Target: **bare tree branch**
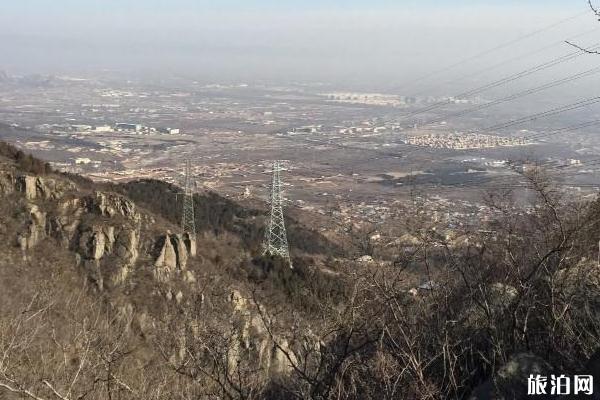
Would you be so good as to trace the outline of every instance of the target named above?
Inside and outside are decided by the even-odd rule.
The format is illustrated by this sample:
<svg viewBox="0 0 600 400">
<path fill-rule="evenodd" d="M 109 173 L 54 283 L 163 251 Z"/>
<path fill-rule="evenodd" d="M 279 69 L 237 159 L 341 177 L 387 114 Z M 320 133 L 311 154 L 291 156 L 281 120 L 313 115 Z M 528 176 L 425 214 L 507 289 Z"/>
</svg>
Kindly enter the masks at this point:
<svg viewBox="0 0 600 400">
<path fill-rule="evenodd" d="M 591 9 L 599 19 L 600 21 L 600 9 L 597 8 L 593 5 L 592 0 L 588 0 L 589 7 L 591 8 Z"/>
<path fill-rule="evenodd" d="M 53 393 L 55 396 L 63 400 L 69 400 L 69 398 L 62 395 L 46 380 L 44 380 L 41 382 L 48 387 Z"/>
<path fill-rule="evenodd" d="M 0 382 L 0 387 L 4 388 L 11 392 L 16 393 L 23 394 L 28 396 L 33 399 L 38 400 L 46 400 L 36 395 L 30 391 L 26 389 L 18 388 L 13 387 L 8 384 Z"/>
<path fill-rule="evenodd" d="M 584 52 L 584 53 L 591 54 L 599 55 L 600 53 L 599 51 L 588 49 L 582 47 L 569 41 L 565 41 L 565 43 L 580 50 Z"/>
<path fill-rule="evenodd" d="M 600 55 L 600 51 L 596 50 L 594 49 L 596 48 L 585 48 L 569 41 L 565 41 L 565 43 L 582 51 L 587 54 Z M 592 2 L 592 0 L 588 0 L 588 4 L 590 8 L 595 15 L 598 19 L 599 22 L 600 20 L 600 9 L 594 6 Z"/>
</svg>

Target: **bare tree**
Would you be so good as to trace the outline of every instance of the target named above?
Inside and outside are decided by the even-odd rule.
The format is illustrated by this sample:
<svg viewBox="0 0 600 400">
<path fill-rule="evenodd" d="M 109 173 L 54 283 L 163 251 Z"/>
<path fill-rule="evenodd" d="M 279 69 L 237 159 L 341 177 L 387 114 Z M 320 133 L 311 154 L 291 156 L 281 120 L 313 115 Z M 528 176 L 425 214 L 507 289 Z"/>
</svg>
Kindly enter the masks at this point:
<svg viewBox="0 0 600 400">
<path fill-rule="evenodd" d="M 570 41 L 564 41 L 568 44 L 588 54 L 596 54 L 596 55 L 600 54 L 600 51 L 593 49 L 583 47 Z M 591 10 L 599 21 L 600 21 L 600 9 L 597 8 L 592 2 L 592 0 L 588 0 L 588 4 Z"/>
<path fill-rule="evenodd" d="M 80 291 L 61 297 L 60 293 L 36 293 L 28 304 L 12 316 L 4 316 L 0 321 L 0 393 L 2 389 L 34 399 L 111 399 L 126 396 L 130 398 L 143 393 L 138 393 L 137 383 L 140 377 L 132 374 L 127 363 L 133 350 L 129 339 L 128 326 L 130 321 L 103 306 L 101 302 L 89 299 L 86 293 Z"/>
</svg>

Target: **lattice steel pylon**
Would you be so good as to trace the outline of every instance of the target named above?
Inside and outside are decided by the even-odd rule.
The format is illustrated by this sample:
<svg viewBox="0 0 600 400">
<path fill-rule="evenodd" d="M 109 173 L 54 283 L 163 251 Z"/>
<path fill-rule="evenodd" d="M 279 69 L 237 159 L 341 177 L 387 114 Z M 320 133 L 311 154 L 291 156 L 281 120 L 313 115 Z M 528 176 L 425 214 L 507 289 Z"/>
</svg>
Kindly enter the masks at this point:
<svg viewBox="0 0 600 400">
<path fill-rule="evenodd" d="M 282 191 L 281 170 L 282 170 L 280 161 L 273 162 L 272 179 L 272 187 L 270 199 L 270 218 L 266 228 L 265 237 L 263 245 L 263 255 L 268 254 L 278 256 L 285 260 L 291 268 L 293 268 L 290 256 L 283 212 L 283 203 L 284 201 Z"/>
<path fill-rule="evenodd" d="M 181 224 L 182 233 L 184 234 L 187 233 L 193 237 L 195 237 L 196 232 L 195 225 L 195 219 L 194 208 L 192 180 L 191 171 L 191 164 L 189 159 L 187 159 L 185 169 L 185 180 L 183 198 L 183 208 Z"/>
</svg>

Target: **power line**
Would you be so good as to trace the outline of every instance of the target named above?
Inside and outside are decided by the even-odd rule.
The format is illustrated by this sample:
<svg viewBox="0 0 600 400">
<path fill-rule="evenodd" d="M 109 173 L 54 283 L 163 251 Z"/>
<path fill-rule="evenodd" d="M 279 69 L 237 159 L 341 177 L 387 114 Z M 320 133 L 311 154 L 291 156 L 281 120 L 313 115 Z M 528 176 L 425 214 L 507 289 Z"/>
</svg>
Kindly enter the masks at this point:
<svg viewBox="0 0 600 400">
<path fill-rule="evenodd" d="M 492 65 L 460 76 L 444 82 L 442 85 L 459 82 L 469 78 L 473 78 L 511 63 L 515 61 L 545 52 L 559 45 L 564 45 L 566 40 L 560 40 L 549 45 L 538 49 L 534 51 L 530 51 L 525 54 L 521 54 L 511 57 Z M 600 28 L 596 27 L 595 28 L 569 37 L 566 41 L 572 41 L 586 35 L 600 30 Z M 421 95 L 427 91 L 422 89 L 421 91 L 412 94 L 413 97 Z"/>
<path fill-rule="evenodd" d="M 475 133 L 488 132 L 503 129 L 528 122 L 530 122 L 542 118 L 558 115 L 570 111 L 583 108 L 600 102 L 600 96 L 582 100 L 577 102 L 554 108 L 547 111 L 541 112 L 507 122 L 494 125 L 481 129 L 475 129 L 464 132 L 468 134 Z"/>
<path fill-rule="evenodd" d="M 594 120 L 559 129 L 548 132 L 539 132 L 533 133 L 529 135 L 522 136 L 522 138 L 529 140 L 536 140 L 542 138 L 552 136 L 561 133 L 573 131 L 592 126 L 600 125 L 600 120 Z"/>
<path fill-rule="evenodd" d="M 500 130 L 517 125 L 547 117 L 558 115 L 567 112 L 587 107 L 600 102 L 600 96 L 582 100 L 577 102 L 558 107 L 545 111 L 527 116 L 517 119 L 483 128 L 478 128 L 469 130 L 462 133 L 467 134 L 474 134 Z M 392 153 L 393 158 L 397 158 L 401 155 L 405 156 L 412 152 L 404 153 L 405 154 Z M 387 156 L 391 154 L 384 152 L 379 152 L 377 153 L 383 156 Z M 414 146 L 418 148 L 411 151 L 413 152 L 423 148 L 422 146 Z M 362 150 L 370 151 L 370 149 L 363 148 Z"/>
<path fill-rule="evenodd" d="M 486 186 L 486 189 L 521 188 L 527 188 L 518 183 L 514 183 L 514 179 L 520 176 L 506 176 L 496 180 L 493 185 Z M 466 180 L 458 184 L 447 184 L 441 185 L 427 184 L 427 186 L 438 188 L 450 187 L 454 188 L 461 187 L 474 187 L 489 182 L 485 177 L 480 177 L 482 178 Z M 558 129 L 545 134 L 537 133 L 536 135 L 542 135 L 549 136 L 570 131 L 572 131 L 592 126 L 600 125 L 600 120 L 594 120 Z M 539 166 L 546 167 L 547 170 L 560 170 L 571 166 L 552 166 L 550 162 L 538 164 Z M 339 169 L 316 169 L 313 167 L 307 169 L 314 172 L 327 173 L 339 173 Z M 369 163 L 378 158 L 370 158 L 359 163 L 353 163 L 347 167 L 353 169 L 360 165 Z M 584 164 L 587 166 L 600 165 L 600 159 L 585 161 Z M 378 154 L 383 158 L 392 158 L 399 159 L 399 156 L 390 157 L 388 154 Z M 588 184 L 588 185 L 580 184 L 575 186 L 586 187 L 595 187 L 599 185 Z M 361 150 L 370 152 L 374 149 L 360 148 Z M 430 158 L 422 161 L 432 161 L 437 160 L 434 158 Z M 420 185 L 421 188 L 426 185 Z M 345 148 L 342 144 L 340 147 Z M 422 149 L 424 147 L 417 146 Z M 566 186 L 574 186 L 566 184 Z M 352 148 L 357 150 L 357 148 Z"/>
<path fill-rule="evenodd" d="M 472 96 L 506 84 L 531 75 L 544 70 L 574 59 L 586 53 L 581 50 L 576 50 L 565 55 L 535 66 L 523 71 L 510 75 L 506 77 L 482 86 L 458 94 L 451 97 L 457 99 L 470 97 Z M 401 116 L 403 118 L 407 118 L 422 114 L 437 109 L 446 104 L 450 104 L 452 100 L 448 99 L 446 100 L 438 101 L 433 104 L 417 110 L 413 111 Z M 600 48 L 600 43 L 596 43 L 589 48 L 593 50 Z"/>
<path fill-rule="evenodd" d="M 494 125 L 484 128 L 473 129 L 465 132 L 467 134 L 473 134 L 487 132 L 502 129 L 532 121 L 542 118 L 561 114 L 570 111 L 587 107 L 600 102 L 600 97 L 593 97 L 542 112 L 534 114 L 514 120 L 499 124 Z M 413 148 L 412 151 L 402 153 L 398 152 L 383 151 L 359 146 L 346 145 L 329 141 L 314 139 L 305 139 L 303 140 L 288 136 L 278 136 L 281 138 L 292 141 L 312 144 L 316 143 L 320 145 L 324 145 L 336 147 L 347 150 L 355 150 L 365 152 L 370 152 L 378 155 L 382 157 L 386 157 L 398 159 L 416 151 L 423 149 L 423 146 L 404 144 Z"/>
<path fill-rule="evenodd" d="M 552 81 L 543 85 L 516 93 L 503 98 L 499 99 L 464 110 L 445 115 L 424 123 L 420 123 L 419 126 L 425 126 L 442 122 L 449 118 L 462 116 L 489 108 L 500 104 L 533 94 L 568 83 L 596 74 L 600 72 L 600 66 L 592 69 L 572 75 L 568 77 Z"/>
<path fill-rule="evenodd" d="M 540 135 L 549 136 L 554 135 L 560 133 L 570 132 L 581 129 L 587 127 L 593 126 L 600 125 L 600 120 L 594 120 L 590 121 L 555 130 L 545 134 L 541 133 L 537 133 L 535 134 L 539 139 Z M 550 162 L 546 162 L 538 165 L 538 166 L 543 167 L 548 170 L 553 170 L 551 169 L 560 170 L 571 166 L 553 166 Z M 584 163 L 587 166 L 595 165 L 600 163 L 600 159 L 592 159 L 594 160 L 589 160 Z M 433 161 L 431 158 L 425 161 Z M 478 181 L 474 183 L 482 183 Z M 530 136 L 533 137 L 534 135 Z"/>
<path fill-rule="evenodd" d="M 587 11 L 579 13 L 558 21 L 546 26 L 513 39 L 471 56 L 462 59 L 452 64 L 430 72 L 419 77 L 412 79 L 410 83 L 414 84 L 434 76 L 440 74 L 477 59 L 496 52 L 499 50 L 509 47 L 517 43 L 552 29 L 565 23 L 581 17 L 588 14 L 590 10 L 585 10 Z"/>
<path fill-rule="evenodd" d="M 499 80 L 459 94 L 454 98 L 468 97 L 514 81 L 571 60 L 585 53 L 578 50 L 528 69 L 511 75 Z M 578 109 L 592 105 L 600 101 L 600 97 L 595 97 L 532 115 L 481 129 L 469 130 L 465 133 L 476 133 L 505 128 Z M 463 115 L 486 108 L 524 96 L 542 91 L 599 72 L 600 68 L 596 68 L 558 80 L 496 100 L 490 103 L 456 113 L 450 115 L 452 116 Z M 327 141 L 312 139 L 305 139 L 305 142 L 337 147 L 349 150 L 366 151 L 372 152 L 381 156 L 398 159 L 410 153 L 403 153 L 384 151 L 356 146 L 338 144 Z M 435 109 L 451 101 L 442 101 L 412 112 L 402 117 L 408 117 L 421 114 Z M 586 123 L 581 127 L 594 125 L 591 123 Z M 590 48 L 594 49 L 600 46 L 596 44 Z M 289 136 L 284 138 L 292 140 Z M 423 147 L 413 146 L 417 148 Z"/>
</svg>

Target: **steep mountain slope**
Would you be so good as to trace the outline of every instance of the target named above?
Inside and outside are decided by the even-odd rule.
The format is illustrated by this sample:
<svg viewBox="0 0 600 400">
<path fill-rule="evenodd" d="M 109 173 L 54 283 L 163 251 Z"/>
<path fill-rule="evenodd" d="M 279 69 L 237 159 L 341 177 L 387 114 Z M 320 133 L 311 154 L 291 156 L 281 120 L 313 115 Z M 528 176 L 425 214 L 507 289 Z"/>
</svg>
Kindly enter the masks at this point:
<svg viewBox="0 0 600 400">
<path fill-rule="evenodd" d="M 320 273 L 303 262 L 303 252 L 298 251 L 297 268 L 293 271 L 274 260 L 256 258 L 263 220 L 259 210 L 249 210 L 211 193 L 196 197 L 197 224 L 201 229 L 197 238 L 177 233 L 179 214 L 174 211 L 176 188 L 158 181 L 135 182 L 124 185 L 97 185 L 82 178 L 55 173 L 44 163 L 4 144 L 0 150 L 0 280 L 1 344 L 28 338 L 21 346 L 0 347 L 8 356 L 0 365 L 0 384 L 19 395 L 52 396 L 59 393 L 67 399 L 90 392 L 87 398 L 133 395 L 134 391 L 125 381 L 137 381 L 136 398 L 162 398 L 143 383 L 158 376 L 167 384 L 178 378 L 176 364 L 185 357 L 182 342 L 191 326 L 195 327 L 194 337 L 213 341 L 218 354 L 198 356 L 208 360 L 218 358 L 223 369 L 214 373 L 225 380 L 245 362 L 257 383 L 290 370 L 290 366 L 254 310 L 253 292 L 287 303 L 295 298 L 300 310 L 313 304 L 302 299 L 303 295 L 329 296 L 332 291 L 343 297 L 343 286 L 330 276 L 317 277 Z M 305 238 L 304 250 L 312 250 L 313 258 L 327 243 L 326 239 L 290 220 L 291 231 Z M 211 393 L 219 390 L 213 378 L 206 376 L 200 388 L 190 379 L 191 390 Z M 58 364 L 60 373 L 50 380 L 44 371 Z M 39 348 L 26 360 L 22 359 L 24 346 Z M 87 358 L 94 347 L 95 367 L 79 353 L 83 348 Z M 56 359 L 65 351 L 70 354 L 62 364 Z M 201 313 L 205 332 L 201 330 L 196 313 Z M 78 363 L 90 370 L 77 372 Z M 166 398 L 174 398 L 173 386 Z M 80 342 L 82 334 L 90 342 Z M 117 353 L 109 353 L 112 345 Z"/>
<path fill-rule="evenodd" d="M 447 240 L 426 218 L 426 209 L 405 216 L 412 251 L 398 251 L 396 263 L 360 262 L 334 257 L 337 246 L 297 221 L 288 221 L 293 232 L 307 243 L 296 248 L 293 271 L 277 259 L 257 255 L 264 219 L 260 210 L 247 208 L 211 193 L 196 196 L 197 224 L 202 229 L 196 238 L 177 233 L 176 187 L 152 180 L 123 185 L 98 185 L 83 178 L 55 173 L 44 163 L 0 142 L 0 399 L 315 399 L 525 399 L 530 374 L 592 375 L 600 383 L 600 266 L 596 260 L 600 228 L 600 201 L 575 201 L 554 188 L 540 170 L 527 177 L 531 181 L 532 203 L 521 209 L 510 203 L 509 193 L 491 193 L 488 201 L 502 216 L 473 231 L 455 232 L 459 240 Z M 409 269 L 421 269 L 429 280 L 418 288 L 411 288 Z"/>
</svg>

